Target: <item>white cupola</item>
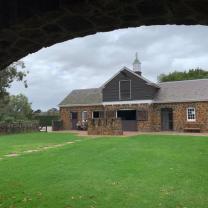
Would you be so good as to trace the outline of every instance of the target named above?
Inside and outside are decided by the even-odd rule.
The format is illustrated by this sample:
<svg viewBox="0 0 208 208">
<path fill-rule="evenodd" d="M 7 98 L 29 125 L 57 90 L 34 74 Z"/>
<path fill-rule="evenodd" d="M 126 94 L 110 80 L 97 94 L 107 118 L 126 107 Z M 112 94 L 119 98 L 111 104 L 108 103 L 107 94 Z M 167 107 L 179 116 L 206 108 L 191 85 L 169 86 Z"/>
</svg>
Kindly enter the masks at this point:
<svg viewBox="0 0 208 208">
<path fill-rule="evenodd" d="M 133 71 L 138 74 L 141 75 L 141 63 L 138 58 L 138 54 L 136 52 L 136 56 L 135 59 L 133 63 Z"/>
</svg>

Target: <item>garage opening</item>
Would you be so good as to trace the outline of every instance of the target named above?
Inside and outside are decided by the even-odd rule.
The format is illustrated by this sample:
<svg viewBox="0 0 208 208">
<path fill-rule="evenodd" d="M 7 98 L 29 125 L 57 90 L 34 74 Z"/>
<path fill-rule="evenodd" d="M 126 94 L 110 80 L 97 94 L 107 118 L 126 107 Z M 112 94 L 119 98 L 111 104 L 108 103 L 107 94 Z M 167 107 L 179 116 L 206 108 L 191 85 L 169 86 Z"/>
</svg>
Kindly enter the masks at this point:
<svg viewBox="0 0 208 208">
<path fill-rule="evenodd" d="M 137 115 L 136 110 L 118 110 L 117 113 L 117 117 L 120 118 L 121 118 L 122 122 L 122 127 L 123 131 L 137 131 Z"/>
</svg>

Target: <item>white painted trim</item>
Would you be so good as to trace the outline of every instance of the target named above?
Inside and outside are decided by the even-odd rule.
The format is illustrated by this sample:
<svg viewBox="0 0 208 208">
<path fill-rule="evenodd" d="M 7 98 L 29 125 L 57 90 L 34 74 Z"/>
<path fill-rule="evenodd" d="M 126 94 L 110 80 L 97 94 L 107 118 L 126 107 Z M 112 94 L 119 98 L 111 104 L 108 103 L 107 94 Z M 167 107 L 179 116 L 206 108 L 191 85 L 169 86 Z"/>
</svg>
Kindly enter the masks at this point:
<svg viewBox="0 0 208 208">
<path fill-rule="evenodd" d="M 153 100 L 132 100 L 128 101 L 119 101 L 109 102 L 105 102 L 101 103 L 105 106 L 106 105 L 116 105 L 131 104 L 149 104 L 153 103 Z"/>
<path fill-rule="evenodd" d="M 59 107 L 78 107 L 81 106 L 79 107 L 88 106 L 102 106 L 102 103 L 96 103 L 94 104 L 75 104 L 63 105 L 59 105 Z"/>
<path fill-rule="evenodd" d="M 82 104 L 66 105 L 60 105 L 58 106 L 59 108 L 74 107 L 92 106 L 102 106 L 107 104 L 108 105 L 115 105 L 115 103 L 124 102 L 124 101 L 116 101 L 118 102 L 114 101 L 116 102 L 107 102 L 91 104 Z M 161 104 L 165 103 L 163 104 L 179 103 L 191 103 L 204 102 L 208 102 L 208 99 L 200 99 L 198 100 L 190 100 L 174 101 L 157 101 L 151 100 L 151 102 L 153 104 Z M 151 103 L 149 102 L 150 100 L 136 100 L 138 101 L 130 100 L 132 101 L 128 101 L 129 102 L 131 102 L 126 104 L 135 104 L 136 101 L 136 105 L 137 104 L 141 104 L 138 102 L 145 103 Z M 127 101 L 125 101 L 126 103 Z"/>
<path fill-rule="evenodd" d="M 62 107 L 76 107 L 93 106 L 100 106 L 107 105 L 122 104 L 121 102 L 129 102 L 126 104 L 137 104 L 144 103 L 161 104 L 165 104 L 178 103 L 176 104 L 181 103 L 191 103 L 204 102 L 208 102 L 208 99 L 200 99 L 198 100 L 189 100 L 173 101 L 162 101 L 146 100 L 138 100 L 132 101 L 134 100 L 128 101 L 118 101 L 110 102 L 106 102 L 91 104 L 81 104 L 65 105 L 59 105 L 60 109 Z"/>
<path fill-rule="evenodd" d="M 187 117 L 187 121 L 190 122 L 195 122 L 196 120 L 196 108 L 194 107 L 188 107 L 186 110 Z M 194 114 L 195 118 L 193 119 L 189 119 L 188 117 L 188 113 L 189 109 L 193 109 L 194 110 Z"/>
<path fill-rule="evenodd" d="M 119 81 L 119 100 L 121 100 L 121 96 L 120 89 L 120 79 Z"/>
<path fill-rule="evenodd" d="M 84 111 L 81 112 L 81 115 L 82 119 L 81 117 L 82 121 L 84 121 L 83 116 L 84 113 L 88 113 L 85 109 Z M 86 121 L 88 118 L 88 114 L 87 114 L 87 118 Z"/>
</svg>

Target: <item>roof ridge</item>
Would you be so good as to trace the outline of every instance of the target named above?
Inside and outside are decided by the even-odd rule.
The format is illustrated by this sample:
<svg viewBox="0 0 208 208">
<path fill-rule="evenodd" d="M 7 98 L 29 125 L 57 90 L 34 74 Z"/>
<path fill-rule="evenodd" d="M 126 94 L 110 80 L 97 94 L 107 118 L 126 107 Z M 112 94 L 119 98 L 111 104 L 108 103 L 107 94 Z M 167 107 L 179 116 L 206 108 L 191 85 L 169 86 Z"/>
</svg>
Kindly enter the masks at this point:
<svg viewBox="0 0 208 208">
<path fill-rule="evenodd" d="M 208 82 L 208 78 L 204 78 L 202 79 L 197 79 L 183 80 L 179 80 L 171 81 L 159 82 L 156 84 L 172 83 L 179 82 L 183 82 L 194 81 L 198 81 L 205 80 L 203 81 L 207 80 Z"/>
<path fill-rule="evenodd" d="M 81 89 L 83 88 L 79 89 L 81 88 L 77 89 L 73 89 L 72 91 L 80 91 L 87 90 L 100 89 L 100 87 L 96 88 L 85 88 Z"/>
</svg>

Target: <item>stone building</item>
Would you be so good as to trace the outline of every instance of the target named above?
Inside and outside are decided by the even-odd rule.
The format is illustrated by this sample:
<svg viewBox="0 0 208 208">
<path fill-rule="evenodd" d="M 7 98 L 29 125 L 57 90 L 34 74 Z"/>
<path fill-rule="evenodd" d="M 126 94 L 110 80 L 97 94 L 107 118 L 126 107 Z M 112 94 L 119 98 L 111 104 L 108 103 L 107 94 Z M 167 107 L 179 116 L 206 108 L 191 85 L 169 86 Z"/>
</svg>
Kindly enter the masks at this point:
<svg viewBox="0 0 208 208">
<path fill-rule="evenodd" d="M 176 131 L 180 132 L 185 131 L 193 131 L 208 132 L 208 79 L 178 81 L 158 83 L 153 83 L 142 76 L 141 68 L 141 64 L 136 55 L 133 65 L 133 70 L 124 67 L 109 80 L 100 87 L 91 89 L 82 89 L 74 90 L 59 104 L 61 117 L 63 124 L 63 128 L 67 130 L 75 130 L 82 127 L 83 122 L 88 124 L 88 134 L 122 134 L 123 131 Z"/>
</svg>

